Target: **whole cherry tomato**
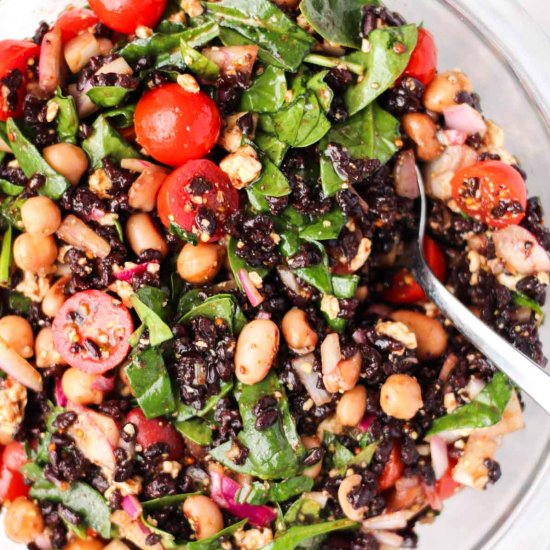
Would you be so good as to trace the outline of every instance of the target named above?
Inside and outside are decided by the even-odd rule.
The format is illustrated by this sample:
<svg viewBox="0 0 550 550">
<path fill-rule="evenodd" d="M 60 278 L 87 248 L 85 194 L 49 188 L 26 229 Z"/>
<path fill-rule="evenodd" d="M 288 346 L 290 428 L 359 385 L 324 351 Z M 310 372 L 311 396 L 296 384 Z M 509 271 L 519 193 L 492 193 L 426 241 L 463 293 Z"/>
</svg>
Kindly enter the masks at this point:
<svg viewBox="0 0 550 550">
<path fill-rule="evenodd" d="M 137 141 L 150 155 L 160 162 L 173 166 L 179 166 L 189 160 L 200 159 L 210 152 L 218 140 L 221 127 L 221 117 L 215 102 L 202 92 L 192 93 L 174 83 L 168 83 L 157 87 L 145 93 L 137 104 L 134 118 Z"/>
<path fill-rule="evenodd" d="M 60 29 L 63 42 L 67 42 L 82 32 L 92 28 L 99 22 L 99 19 L 94 12 L 88 9 L 84 8 L 79 9 L 75 8 L 68 8 L 60 15 L 54 25 L 56 27 Z"/>
<path fill-rule="evenodd" d="M 403 473 L 404 465 L 401 459 L 401 447 L 398 442 L 394 441 L 388 460 L 378 480 L 378 487 L 381 492 L 394 486 L 398 479 L 400 479 Z"/>
<path fill-rule="evenodd" d="M 412 77 L 419 81 L 425 86 L 429 84 L 435 76 L 437 68 L 437 49 L 432 35 L 425 28 L 419 28 L 417 44 L 411 55 L 409 63 L 402 76 Z"/>
<path fill-rule="evenodd" d="M 452 194 L 453 198 L 464 213 L 492 227 L 499 228 L 519 224 L 525 216 L 527 201 L 527 193 L 525 183 L 519 172 L 511 166 L 501 161 L 483 161 L 457 171 L 452 180 Z"/>
<path fill-rule="evenodd" d="M 73 295 L 65 302 L 57 314 L 53 322 L 54 340 L 55 348 L 69 365 L 84 372 L 93 373 L 103 373 L 115 367 L 125 359 L 130 348 L 128 340 L 133 331 L 133 323 L 132 318 L 128 310 L 123 304 L 106 293 L 98 290 L 87 290 Z"/>
<path fill-rule="evenodd" d="M 195 234 L 202 242 L 215 241 L 224 234 L 223 227 L 224 222 L 229 215 L 238 209 L 238 192 L 231 184 L 227 175 L 211 161 L 205 159 L 188 162 L 176 170 L 166 179 L 161 188 L 157 200 L 157 207 L 159 216 L 164 225 L 168 228 L 172 221 L 186 231 Z"/>
<path fill-rule="evenodd" d="M 162 15 L 166 6 L 166 0 L 89 0 L 90 7 L 104 24 L 110 28 L 121 33 L 128 34 L 134 33 L 138 26 L 154 27 Z"/>
</svg>

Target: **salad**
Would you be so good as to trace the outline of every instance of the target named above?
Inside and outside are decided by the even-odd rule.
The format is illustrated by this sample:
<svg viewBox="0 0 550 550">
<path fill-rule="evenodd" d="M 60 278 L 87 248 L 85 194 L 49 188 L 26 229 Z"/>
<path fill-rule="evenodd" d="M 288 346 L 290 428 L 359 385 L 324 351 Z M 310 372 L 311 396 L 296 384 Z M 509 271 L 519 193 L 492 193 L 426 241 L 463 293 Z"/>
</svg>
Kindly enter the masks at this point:
<svg viewBox="0 0 550 550">
<path fill-rule="evenodd" d="M 527 197 L 526 174 L 505 146 L 503 129 L 484 117 L 472 83 L 461 70 L 438 71 L 436 45 L 430 30 L 407 21 L 376 0 L 90 0 L 90 8 L 67 7 L 53 24 L 41 23 L 32 40 L 0 40 L 0 297 L 0 490 L 6 536 L 30 549 L 108 550 L 253 550 L 410 548 L 416 546 L 415 523 L 435 520 L 445 501 L 464 488 L 485 489 L 502 476 L 496 453 L 503 435 L 523 428 L 521 396 L 511 382 L 461 336 L 426 297 L 407 268 L 404 244 L 415 236 L 418 219 L 416 164 L 423 170 L 430 202 L 424 253 L 434 273 L 472 311 L 540 365 L 546 364 L 538 334 L 550 271 L 550 232 L 543 224 L 540 200 Z"/>
</svg>

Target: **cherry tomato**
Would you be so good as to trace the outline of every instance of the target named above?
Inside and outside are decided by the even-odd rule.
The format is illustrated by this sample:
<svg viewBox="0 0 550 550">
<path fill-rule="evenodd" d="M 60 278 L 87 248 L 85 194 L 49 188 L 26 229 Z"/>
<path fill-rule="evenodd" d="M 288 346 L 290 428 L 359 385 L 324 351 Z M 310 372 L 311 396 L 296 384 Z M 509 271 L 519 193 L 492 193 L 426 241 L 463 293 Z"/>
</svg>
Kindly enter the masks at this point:
<svg viewBox="0 0 550 550">
<path fill-rule="evenodd" d="M 419 28 L 417 44 L 412 54 L 408 65 L 402 76 L 412 77 L 419 81 L 425 86 L 429 84 L 433 79 L 436 73 L 437 67 L 437 50 L 433 36 L 425 28 Z"/>
<path fill-rule="evenodd" d="M 0 502 L 14 501 L 18 496 L 27 496 L 29 492 L 30 487 L 24 483 L 24 479 L 22 474 L 16 471 L 12 471 L 4 465 L 0 470 Z"/>
<path fill-rule="evenodd" d="M 157 443 L 162 442 L 167 444 L 169 448 L 169 460 L 177 460 L 182 458 L 184 453 L 184 448 L 183 439 L 170 422 L 162 419 L 147 419 L 141 409 L 137 408 L 129 412 L 125 421 L 132 423 L 137 429 L 136 441 L 144 450 Z"/>
<path fill-rule="evenodd" d="M 223 224 L 228 215 L 238 209 L 238 192 L 231 184 L 227 175 L 211 161 L 204 159 L 188 162 L 173 172 L 164 182 L 159 193 L 157 201 L 157 207 L 160 219 L 167 228 L 172 221 L 187 231 L 194 233 L 204 242 L 218 240 L 223 234 Z M 205 214 L 214 214 L 205 218 Z"/>
<path fill-rule="evenodd" d="M 128 340 L 133 331 L 133 322 L 129 311 L 122 303 L 104 292 L 96 290 L 88 290 L 75 294 L 66 301 L 56 316 L 53 323 L 54 337 L 54 346 L 69 365 L 84 372 L 93 373 L 103 373 L 120 364 L 126 357 L 130 348 Z"/>
<path fill-rule="evenodd" d="M 463 486 L 457 482 L 453 479 L 452 474 L 453 470 L 456 465 L 457 461 L 456 459 L 449 458 L 449 466 L 443 477 L 436 481 L 436 489 L 437 495 L 441 500 L 445 500 L 455 495 L 459 488 Z"/>
<path fill-rule="evenodd" d="M 134 33 L 138 26 L 154 27 L 162 15 L 166 6 L 166 0 L 90 0 L 89 5 L 103 23 L 110 28 L 121 33 L 128 34 Z"/>
<path fill-rule="evenodd" d="M 492 227 L 499 228 L 519 224 L 525 216 L 527 200 L 527 193 L 525 183 L 519 172 L 511 166 L 501 161 L 483 161 L 457 171 L 452 180 L 452 194 L 453 198 L 464 213 Z"/>
<path fill-rule="evenodd" d="M 425 293 L 416 282 L 408 269 L 404 268 L 395 273 L 393 277 L 390 285 L 383 293 L 383 299 L 391 303 L 402 304 L 414 303 L 426 299 Z M 423 243 L 423 249 L 424 255 L 429 266 L 439 280 L 444 282 L 446 275 L 446 262 L 444 254 L 434 240 L 426 236 Z"/>
<path fill-rule="evenodd" d="M 403 472 L 404 466 L 400 456 L 401 452 L 401 448 L 400 443 L 394 442 L 390 455 L 382 473 L 379 478 L 378 483 L 378 487 L 381 492 L 394 486 L 397 480 L 401 478 Z"/>
<path fill-rule="evenodd" d="M 74 8 L 69 8 L 62 13 L 56 21 L 54 26 L 60 29 L 63 42 L 67 42 L 82 32 L 94 27 L 100 21 L 93 11 L 85 8 L 80 9 Z"/>
<path fill-rule="evenodd" d="M 5 96 L 0 93 L 0 120 L 3 121 L 10 117 L 17 117 L 21 115 L 24 96 L 26 88 L 27 76 L 27 71 L 29 60 L 38 56 L 40 52 L 40 47 L 36 44 L 30 41 L 12 40 L 2 40 L 0 43 L 0 81 L 4 86 L 4 79 L 8 78 L 14 70 L 20 71 L 22 77 L 15 93 L 15 97 Z"/>
<path fill-rule="evenodd" d="M 18 472 L 22 466 L 28 462 L 28 459 L 22 444 L 18 442 L 12 442 L 7 445 L 4 450 L 2 454 L 2 462 L 3 466 L 7 467 L 11 471 Z"/>
<path fill-rule="evenodd" d="M 169 83 L 155 88 L 144 94 L 137 104 L 134 118 L 137 141 L 150 155 L 160 162 L 173 166 L 179 166 L 189 160 L 200 159 L 210 152 L 218 140 L 221 127 L 221 118 L 216 103 L 202 92 L 190 93 L 177 84 Z"/>
</svg>

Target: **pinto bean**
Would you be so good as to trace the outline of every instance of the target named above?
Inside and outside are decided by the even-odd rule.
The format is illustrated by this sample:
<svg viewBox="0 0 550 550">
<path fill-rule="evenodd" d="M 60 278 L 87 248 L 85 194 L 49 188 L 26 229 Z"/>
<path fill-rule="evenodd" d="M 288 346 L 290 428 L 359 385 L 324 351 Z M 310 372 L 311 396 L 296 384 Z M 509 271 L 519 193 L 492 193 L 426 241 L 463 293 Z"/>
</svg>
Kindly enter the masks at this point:
<svg viewBox="0 0 550 550">
<path fill-rule="evenodd" d="M 202 495 L 194 495 L 186 499 L 182 506 L 183 513 L 188 520 L 192 527 L 198 540 L 204 539 L 212 536 L 223 529 L 224 522 L 222 513 L 218 505 L 209 497 Z"/>
<path fill-rule="evenodd" d="M 310 325 L 306 313 L 302 310 L 297 308 L 293 308 L 285 314 L 281 326 L 283 335 L 289 347 L 297 354 L 302 355 L 312 352 L 315 348 L 318 341 L 318 337 L 316 333 Z"/>
<path fill-rule="evenodd" d="M 409 113 L 404 116 L 402 120 L 403 127 L 408 136 L 417 144 L 416 151 L 417 155 L 420 160 L 429 162 L 439 157 L 443 151 L 443 147 L 437 139 L 437 128 L 433 120 L 427 115 L 423 113 Z"/>
<path fill-rule="evenodd" d="M 415 378 L 405 374 L 393 374 L 386 380 L 382 386 L 380 394 L 380 404 L 383 411 L 388 415 L 401 420 L 409 420 L 413 418 L 423 405 L 421 390 L 420 386 Z"/>
<path fill-rule="evenodd" d="M 467 76 L 463 73 L 459 71 L 449 71 L 438 74 L 431 82 L 426 89 L 423 98 L 423 103 L 426 109 L 438 113 L 442 113 L 444 109 L 457 104 L 456 100 L 458 92 L 463 91 L 471 93 L 473 88 Z"/>
<path fill-rule="evenodd" d="M 200 243 L 195 246 L 191 244 L 186 244 L 182 249 L 177 260 L 177 271 L 181 278 L 192 284 L 206 284 L 213 280 L 219 272 L 223 264 L 224 250 L 221 246 L 215 244 L 205 243 Z"/>
<path fill-rule="evenodd" d="M 352 389 L 345 392 L 342 396 L 337 406 L 336 413 L 338 419 L 342 425 L 353 427 L 357 426 L 361 421 L 365 413 L 367 402 L 367 395 L 366 388 L 361 385 L 357 385 Z"/>
</svg>

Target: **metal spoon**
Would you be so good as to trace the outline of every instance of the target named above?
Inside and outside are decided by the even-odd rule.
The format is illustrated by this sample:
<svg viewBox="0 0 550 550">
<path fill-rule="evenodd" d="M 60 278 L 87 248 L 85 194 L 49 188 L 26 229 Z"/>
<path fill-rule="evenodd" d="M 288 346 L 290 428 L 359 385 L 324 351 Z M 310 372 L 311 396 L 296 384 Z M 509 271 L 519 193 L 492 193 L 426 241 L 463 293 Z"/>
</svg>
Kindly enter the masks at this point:
<svg viewBox="0 0 550 550">
<path fill-rule="evenodd" d="M 518 386 L 533 398 L 546 412 L 550 413 L 550 375 L 543 371 L 539 366 L 502 337 L 477 317 L 450 292 L 439 281 L 432 272 L 423 256 L 422 245 L 424 239 L 427 209 L 423 178 L 417 167 L 417 176 L 420 195 L 421 209 L 417 240 L 410 243 L 407 250 L 409 259 L 409 266 L 416 280 L 429 298 L 453 324 L 457 330 L 514 382 Z"/>
</svg>

